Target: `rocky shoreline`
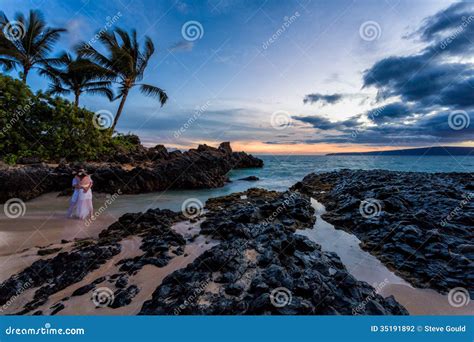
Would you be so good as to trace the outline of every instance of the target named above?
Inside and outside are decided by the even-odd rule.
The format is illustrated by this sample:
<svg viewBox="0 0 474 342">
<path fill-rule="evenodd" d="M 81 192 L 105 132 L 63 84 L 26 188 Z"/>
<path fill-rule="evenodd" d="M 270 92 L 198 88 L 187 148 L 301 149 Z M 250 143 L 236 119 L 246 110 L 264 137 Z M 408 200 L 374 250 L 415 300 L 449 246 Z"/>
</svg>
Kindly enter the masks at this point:
<svg viewBox="0 0 474 342">
<path fill-rule="evenodd" d="M 224 142 L 217 148 L 203 145 L 185 152 L 175 151 L 170 152 L 162 145 L 147 149 L 143 147 L 129 155 L 119 155 L 102 163 L 61 163 L 55 167 L 49 166 L 36 160 L 27 161 L 33 164 L 13 167 L 0 168 L 0 204 L 11 198 L 19 198 L 25 201 L 53 191 L 69 191 L 71 187 L 71 175 L 74 168 L 81 167 L 87 170 L 91 174 L 94 181 L 94 191 L 108 193 L 135 194 L 173 189 L 183 189 L 214 188 L 223 186 L 228 180 L 227 174 L 230 170 L 238 168 L 259 168 L 263 166 L 263 161 L 244 152 L 233 152 L 229 142 Z"/>
<path fill-rule="evenodd" d="M 137 311 L 127 311 L 145 315 L 163 314 L 172 315 L 207 314 L 309 314 L 361 314 L 392 315 L 407 314 L 406 310 L 391 297 L 384 298 L 369 284 L 357 280 L 349 274 L 336 254 L 321 251 L 321 246 L 294 232 L 298 229 L 311 228 L 316 221 L 309 197 L 296 192 L 281 193 L 259 189 L 250 189 L 245 192 L 208 200 L 201 217 L 193 217 L 188 224 L 199 224 L 201 230 L 195 234 L 179 234 L 175 227 L 188 221 L 181 213 L 157 209 L 138 214 L 127 214 L 101 233 L 98 239 L 89 239 L 72 242 L 65 241 L 50 254 L 4 282 L 0 288 L 0 305 L 5 305 L 15 297 L 24 297 L 9 307 L 9 313 L 44 315 L 68 312 L 73 306 L 76 310 L 97 306 L 96 314 L 105 309 L 94 300 L 97 291 L 106 291 L 106 309 L 118 310 L 137 307 Z M 147 275 L 145 283 L 137 282 L 143 271 L 168 269 L 174 261 L 187 255 L 187 247 L 203 237 L 207 249 L 179 267 L 173 268 L 161 280 Z M 133 256 L 124 256 L 124 246 L 131 238 L 136 241 Z M 153 286 L 149 296 L 142 292 L 145 286 Z M 81 305 L 73 303 L 82 298 Z M 143 300 L 135 303 L 142 294 Z"/>
<path fill-rule="evenodd" d="M 201 232 L 220 241 L 219 245 L 207 251 L 186 267 L 168 276 L 153 294 L 151 300 L 145 302 L 139 314 L 143 315 L 192 314 L 207 315 L 260 315 L 267 314 L 300 315 L 351 315 L 360 304 L 367 300 L 359 314 L 394 315 L 407 314 L 406 310 L 391 297 L 383 298 L 367 283 L 358 281 L 348 273 L 338 256 L 333 253 L 322 252 L 319 245 L 300 235 L 295 234 L 296 229 L 310 228 L 314 223 L 314 211 L 307 197 L 294 192 L 280 193 L 257 189 L 250 189 L 245 192 L 208 200 L 206 207 L 208 211 Z"/>
<path fill-rule="evenodd" d="M 313 228 L 316 218 L 310 198 L 314 198 L 325 205 L 327 212 L 322 217 L 335 226 L 357 236 L 361 241 L 361 247 L 375 256 L 389 268 L 416 287 L 435 289 L 442 293 L 461 287 L 473 294 L 472 246 L 474 209 L 472 202 L 473 175 L 459 173 L 435 174 L 381 171 L 342 171 L 308 175 L 285 193 L 254 188 L 246 191 L 208 200 L 202 211 L 180 213 L 169 210 L 151 209 L 144 213 L 126 214 L 100 233 L 99 237 L 58 243 L 37 250 L 40 259 L 0 284 L 0 305 L 9 314 L 51 315 L 56 314 L 115 314 L 166 315 L 250 315 L 277 314 L 300 315 L 405 315 L 409 312 L 391 296 L 383 298 L 374 287 L 350 274 L 336 253 L 323 251 L 319 244 L 296 232 Z"/>
<path fill-rule="evenodd" d="M 292 188 L 316 199 L 325 205 L 327 212 L 322 218 L 334 225 L 336 229 L 342 229 L 355 235 L 362 241 L 361 247 L 375 256 L 396 273 L 416 287 L 435 289 L 444 294 L 457 287 L 465 288 L 474 299 L 474 272 L 472 261 L 474 257 L 474 175 L 466 173 L 430 173 L 396 172 L 381 170 L 343 170 L 320 174 L 310 174 Z"/>
</svg>

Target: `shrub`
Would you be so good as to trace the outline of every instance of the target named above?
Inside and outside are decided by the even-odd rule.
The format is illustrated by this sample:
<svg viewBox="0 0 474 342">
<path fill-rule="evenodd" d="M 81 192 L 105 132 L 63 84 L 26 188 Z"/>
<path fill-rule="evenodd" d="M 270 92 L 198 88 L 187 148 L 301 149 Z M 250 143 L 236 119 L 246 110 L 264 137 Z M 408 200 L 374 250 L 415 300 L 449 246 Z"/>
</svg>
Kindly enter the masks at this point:
<svg viewBox="0 0 474 342">
<path fill-rule="evenodd" d="M 114 151 L 120 153 L 126 153 L 135 152 L 140 149 L 142 147 L 140 139 L 137 135 L 129 134 L 118 134 L 112 138 L 112 146 L 111 146 Z"/>
<path fill-rule="evenodd" d="M 113 144 L 107 132 L 97 129 L 93 123 L 94 113 L 82 108 L 77 108 L 68 101 L 58 97 L 54 98 L 40 92 L 35 94 L 23 83 L 10 77 L 0 75 L 0 158 L 9 163 L 14 163 L 19 157 L 37 157 L 46 161 L 57 161 L 62 158 L 72 161 L 95 160 L 108 152 Z"/>
</svg>

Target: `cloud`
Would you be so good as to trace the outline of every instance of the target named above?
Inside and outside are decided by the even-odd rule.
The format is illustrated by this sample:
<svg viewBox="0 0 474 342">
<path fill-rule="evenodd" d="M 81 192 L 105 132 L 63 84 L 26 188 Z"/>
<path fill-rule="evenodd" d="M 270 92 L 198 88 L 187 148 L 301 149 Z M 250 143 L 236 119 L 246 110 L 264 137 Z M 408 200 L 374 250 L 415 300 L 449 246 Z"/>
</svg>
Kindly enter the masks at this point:
<svg viewBox="0 0 474 342">
<path fill-rule="evenodd" d="M 67 29 L 67 35 L 63 35 L 62 38 L 65 42 L 66 41 L 70 48 L 74 47 L 78 42 L 85 40 L 92 38 L 92 36 L 89 38 L 88 35 L 92 35 L 93 31 L 87 21 L 82 17 L 76 17 L 69 20 L 65 23 L 62 22 L 55 27 L 61 27 Z"/>
<path fill-rule="evenodd" d="M 382 122 L 389 122 L 395 120 L 403 119 L 411 116 L 412 112 L 411 108 L 405 104 L 400 102 L 396 102 L 370 110 L 366 114 L 367 118 L 373 122 L 377 123 Z"/>
<path fill-rule="evenodd" d="M 439 12 L 432 16 L 425 19 L 423 25 L 413 34 L 418 36 L 422 41 L 430 43 L 427 51 L 448 53 L 457 55 L 459 54 L 468 55 L 474 51 L 474 44 L 472 44 L 474 37 L 474 2 L 460 2 L 451 5 L 446 9 Z"/>
<path fill-rule="evenodd" d="M 323 83 L 329 84 L 334 83 L 338 83 L 342 84 L 347 85 L 350 87 L 355 88 L 356 86 L 354 83 L 347 81 L 346 77 L 340 77 L 342 76 L 338 73 L 331 73 L 328 77 L 323 80 Z"/>
<path fill-rule="evenodd" d="M 462 108 L 466 108 L 474 106 L 474 77 L 470 77 L 449 85 L 444 88 L 441 94 L 438 102 L 442 105 L 449 106 L 457 106 Z"/>
<path fill-rule="evenodd" d="M 138 132 L 140 136 L 158 139 L 169 144 L 179 144 L 187 142 L 210 141 L 254 140 L 256 136 L 265 139 L 271 139 L 275 134 L 276 130 L 268 130 L 267 126 L 263 125 L 261 119 L 267 113 L 251 107 L 233 107 L 217 102 L 208 101 L 209 105 L 195 107 L 165 108 L 157 110 L 145 105 L 137 107 L 120 121 L 118 126 L 120 130 L 125 132 L 129 131 Z M 271 124 L 268 119 L 267 125 Z"/>
<path fill-rule="evenodd" d="M 303 116 L 301 117 L 293 117 L 295 120 L 312 125 L 313 127 L 317 129 L 326 131 L 327 130 L 340 130 L 345 128 L 345 123 L 343 122 L 332 122 L 328 119 L 320 116 Z"/>
<path fill-rule="evenodd" d="M 303 139 L 294 143 L 305 143 L 309 144 L 326 143 L 352 144 L 410 146 L 443 143 L 460 143 L 471 139 L 474 135 L 474 127 L 472 124 L 466 125 L 467 122 L 474 123 L 474 111 L 463 113 L 464 119 L 464 128 L 457 130 L 452 128 L 453 120 L 451 117 L 452 112 L 446 111 L 431 115 L 424 116 L 420 119 L 406 123 L 402 122 L 403 114 L 407 112 L 408 108 L 403 108 L 398 104 L 388 107 L 387 113 L 400 114 L 400 116 L 390 121 L 387 120 L 375 126 L 370 126 L 357 119 L 368 114 L 360 115 L 343 121 L 335 122 L 330 122 L 327 119 L 318 117 L 293 118 L 304 122 L 310 123 L 316 128 L 323 130 L 333 130 L 330 134 L 320 135 L 316 138 Z"/>
<path fill-rule="evenodd" d="M 333 104 L 339 101 L 343 98 L 343 94 L 339 94 L 325 95 L 317 93 L 312 93 L 314 94 L 307 94 L 303 100 L 304 103 L 308 103 L 308 102 L 312 104 L 315 103 L 320 102 L 324 104 Z"/>
<path fill-rule="evenodd" d="M 471 65 L 459 63 L 450 63 L 439 61 L 430 61 L 426 55 L 418 55 L 420 56 L 396 57 L 390 57 L 378 62 L 370 69 L 366 71 L 363 77 L 364 87 L 375 86 L 378 90 L 378 95 L 379 99 L 384 99 L 395 96 L 399 96 L 406 101 L 421 101 L 425 106 L 440 105 L 438 106 L 452 105 L 456 104 L 463 107 L 468 107 L 474 105 L 474 97 L 464 90 L 470 89 L 472 94 L 474 82 L 474 70 Z M 456 101 L 452 98 L 453 90 L 458 90 L 461 92 L 455 95 Z"/>
<path fill-rule="evenodd" d="M 472 141 L 474 137 L 474 65 L 472 61 L 474 34 L 474 3 L 457 3 L 434 15 L 425 19 L 418 29 L 409 37 L 418 39 L 426 44 L 412 55 L 387 57 L 376 62 L 362 74 L 363 88 L 376 88 L 378 106 L 344 120 L 333 122 L 323 116 L 309 116 L 293 117 L 293 119 L 311 125 L 315 130 L 316 136 L 293 140 L 293 143 L 317 144 L 321 143 L 408 146 L 457 143 Z M 333 104 L 344 98 L 354 96 L 350 94 L 339 94 L 325 95 L 314 93 L 306 96 L 303 102 Z M 461 112 L 462 120 L 456 123 L 452 114 Z"/>
<path fill-rule="evenodd" d="M 181 41 L 172 45 L 168 50 L 172 52 L 188 52 L 192 51 L 194 46 L 194 42 L 186 41 Z"/>
<path fill-rule="evenodd" d="M 339 134 L 345 135 L 350 137 L 351 133 L 358 128 L 364 124 L 360 122 L 361 114 L 359 114 L 345 120 L 340 121 L 332 122 L 328 119 L 320 116 L 309 116 L 293 117 L 293 119 L 304 123 L 309 124 L 314 128 L 320 131 L 325 131 L 321 134 L 325 134 L 326 138 L 332 139 Z"/>
<path fill-rule="evenodd" d="M 405 56 L 391 56 L 378 61 L 363 73 L 363 88 L 374 87 L 377 91 L 377 99 L 379 106 L 343 121 L 333 122 L 321 117 L 303 117 L 297 120 L 308 123 L 321 131 L 331 131 L 324 135 L 304 140 L 308 143 L 354 143 L 380 145 L 392 144 L 397 145 L 417 145 L 440 143 L 458 143 L 474 140 L 474 65 L 471 58 L 474 51 L 474 3 L 457 3 L 425 19 L 418 29 L 408 38 L 416 38 L 427 44 L 414 54 Z M 450 114 L 462 110 L 465 118 L 470 124 L 460 129 L 453 129 Z M 317 93 L 314 101 L 322 100 Z M 335 98 L 336 103 L 341 98 Z"/>
<path fill-rule="evenodd" d="M 400 96 L 402 100 L 412 102 L 417 101 L 428 107 L 435 106 L 455 106 L 459 108 L 468 108 L 474 106 L 474 97 L 472 93 L 474 89 L 474 65 L 469 62 L 463 62 L 466 57 L 470 57 L 474 51 L 474 3 L 463 2 L 454 4 L 432 16 L 425 19 L 420 28 L 409 37 L 417 37 L 428 45 L 416 54 L 408 56 L 392 56 L 377 62 L 369 69 L 364 72 L 363 81 L 364 87 L 375 86 L 378 90 L 379 100 L 395 96 Z M 455 61 L 445 58 L 448 52 Z"/>
<path fill-rule="evenodd" d="M 182 1 L 178 0 L 176 0 L 175 3 L 175 7 L 178 11 L 179 12 L 183 14 L 187 14 L 189 12 L 189 8 L 188 4 Z"/>
</svg>

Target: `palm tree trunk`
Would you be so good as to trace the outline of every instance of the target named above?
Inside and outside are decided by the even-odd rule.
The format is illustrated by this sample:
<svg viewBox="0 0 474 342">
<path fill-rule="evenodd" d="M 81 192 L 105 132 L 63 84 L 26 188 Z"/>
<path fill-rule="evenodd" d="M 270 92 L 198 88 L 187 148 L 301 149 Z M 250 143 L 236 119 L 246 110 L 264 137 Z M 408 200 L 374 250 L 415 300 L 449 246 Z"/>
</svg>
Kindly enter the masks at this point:
<svg viewBox="0 0 474 342">
<path fill-rule="evenodd" d="M 123 109 L 125 103 L 127 98 L 129 89 L 125 89 L 120 103 L 116 114 L 114 120 L 113 124 L 111 128 L 111 135 L 112 135 L 114 131 L 119 119 Z"/>
<path fill-rule="evenodd" d="M 29 69 L 30 68 L 25 66 L 23 70 L 23 73 L 21 79 L 22 77 L 22 82 L 26 84 L 26 81 L 29 70 Z"/>
<path fill-rule="evenodd" d="M 79 105 L 79 99 L 80 93 L 77 93 L 76 91 L 75 96 L 75 100 L 74 104 L 77 109 Z"/>
</svg>

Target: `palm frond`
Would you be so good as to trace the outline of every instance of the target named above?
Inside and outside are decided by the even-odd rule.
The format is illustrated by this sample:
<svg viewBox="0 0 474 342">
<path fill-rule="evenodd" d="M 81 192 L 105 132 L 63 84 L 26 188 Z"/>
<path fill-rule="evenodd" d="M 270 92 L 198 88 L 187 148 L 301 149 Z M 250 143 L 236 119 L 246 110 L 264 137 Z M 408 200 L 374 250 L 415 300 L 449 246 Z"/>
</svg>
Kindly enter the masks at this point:
<svg viewBox="0 0 474 342">
<path fill-rule="evenodd" d="M 6 71 L 10 71 L 16 68 L 16 67 L 18 63 L 17 61 L 7 58 L 3 57 L 0 57 L 0 66 Z"/>
<path fill-rule="evenodd" d="M 146 84 L 141 84 L 140 86 L 140 90 L 144 95 L 153 97 L 158 98 L 162 106 L 167 102 L 168 98 L 168 96 L 164 90 L 158 87 Z"/>
<path fill-rule="evenodd" d="M 7 37 L 4 29 L 10 22 L 3 11 L 0 15 L 0 57 L 15 61 L 15 65 L 21 65 L 25 81 L 28 70 L 35 68 L 39 65 L 44 65 L 48 63 L 54 63 L 56 60 L 47 56 L 52 51 L 55 44 L 59 39 L 61 34 L 67 30 L 60 28 L 54 28 L 48 27 L 41 12 L 34 10 L 30 10 L 27 18 L 21 13 L 16 13 L 14 18 L 25 31 L 16 39 L 11 39 L 11 37 Z M 3 65 L 12 66 L 11 62 L 4 62 Z"/>
<path fill-rule="evenodd" d="M 112 83 L 111 81 L 91 81 L 84 85 L 84 87 L 85 89 L 97 87 L 111 87 Z"/>
<path fill-rule="evenodd" d="M 140 80 L 143 78 L 144 72 L 148 64 L 148 62 L 155 50 L 154 47 L 152 40 L 147 36 L 146 38 L 145 36 L 145 47 L 144 51 L 140 56 L 140 58 L 137 64 L 137 73 L 138 77 L 136 77 Z"/>
<path fill-rule="evenodd" d="M 124 30 L 120 28 L 116 28 L 115 31 L 118 35 L 122 41 L 123 45 L 122 46 L 130 52 L 133 47 L 132 46 L 132 42 L 131 38 L 128 33 Z"/>
<path fill-rule="evenodd" d="M 106 96 L 109 100 L 110 101 L 112 101 L 114 97 L 113 91 L 111 89 L 104 87 L 98 87 L 96 88 L 92 88 L 85 90 L 86 92 L 90 94 Z"/>
<path fill-rule="evenodd" d="M 64 88 L 59 85 L 60 84 L 54 83 L 49 86 L 47 93 L 57 95 L 67 95 L 71 93 L 72 91 L 69 89 Z"/>
<path fill-rule="evenodd" d="M 40 68 L 38 71 L 38 74 L 45 77 L 49 78 L 52 82 L 60 82 L 60 70 L 58 70 L 50 66 L 45 66 L 44 68 Z"/>
<path fill-rule="evenodd" d="M 40 34 L 41 38 L 42 39 L 36 40 L 33 42 L 33 46 L 34 50 L 43 55 L 44 54 L 48 52 L 52 52 L 54 44 L 59 40 L 60 36 L 61 33 L 66 32 L 66 29 L 59 28 L 51 29 L 53 28 L 49 28 Z"/>
<path fill-rule="evenodd" d="M 87 43 L 83 42 L 84 43 L 80 43 L 76 48 L 76 51 L 78 55 L 82 58 L 89 58 L 96 63 L 102 66 L 110 71 L 113 71 L 114 67 L 112 61 Z"/>
</svg>

